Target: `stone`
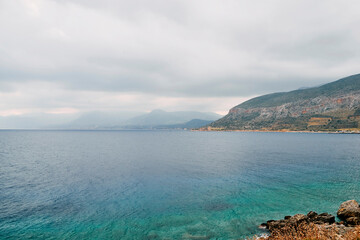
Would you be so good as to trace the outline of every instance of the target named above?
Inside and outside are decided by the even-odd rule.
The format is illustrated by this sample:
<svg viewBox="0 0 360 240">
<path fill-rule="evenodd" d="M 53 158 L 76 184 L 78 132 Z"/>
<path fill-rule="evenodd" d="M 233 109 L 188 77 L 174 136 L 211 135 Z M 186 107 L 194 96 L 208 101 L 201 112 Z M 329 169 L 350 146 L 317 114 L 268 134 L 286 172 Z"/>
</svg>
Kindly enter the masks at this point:
<svg viewBox="0 0 360 240">
<path fill-rule="evenodd" d="M 360 207 L 358 203 L 354 200 L 350 200 L 341 204 L 337 213 L 341 221 L 336 223 L 335 216 L 328 213 L 324 213 L 318 214 L 313 211 L 308 212 L 307 215 L 301 214 L 297 214 L 293 216 L 286 216 L 281 220 L 270 220 L 264 223 L 259 226 L 263 228 L 266 226 L 270 233 L 270 236 L 278 231 L 288 231 L 288 229 L 293 229 L 297 230 L 302 224 L 309 225 L 315 224 L 319 229 L 333 230 L 337 233 L 337 237 L 334 239 L 343 239 L 342 237 L 351 230 L 355 229 L 355 225 L 360 225 Z"/>
<path fill-rule="evenodd" d="M 296 227 L 303 223 L 312 223 L 320 225 L 326 225 L 324 224 L 330 225 L 334 223 L 335 223 L 335 216 L 331 215 L 327 213 L 318 214 L 315 212 L 310 212 L 306 215 L 302 214 L 297 214 L 293 216 L 287 216 L 282 220 L 270 220 L 265 224 L 259 225 L 262 226 L 266 226 L 267 229 L 271 232 L 275 231 L 273 230 L 278 230 L 284 227 Z"/>
<path fill-rule="evenodd" d="M 268 227 L 267 223 L 261 223 L 258 227 L 258 228 L 263 229 L 267 229 Z"/>
<path fill-rule="evenodd" d="M 308 220 L 308 217 L 306 215 L 302 214 L 297 214 L 288 219 L 290 223 L 294 224 L 298 224 L 297 225 Z"/>
<path fill-rule="evenodd" d="M 330 224 L 335 223 L 335 216 L 333 216 L 327 213 L 324 213 L 320 214 L 316 216 L 312 219 L 312 223 L 313 222 L 316 224 L 324 224 L 326 223 Z"/>
<path fill-rule="evenodd" d="M 346 223 L 352 225 L 360 225 L 360 218 L 358 217 L 350 217 L 346 219 Z"/>
<path fill-rule="evenodd" d="M 311 219 L 314 218 L 319 215 L 315 212 L 311 211 L 306 215 Z"/>
<path fill-rule="evenodd" d="M 267 222 L 267 227 L 270 232 L 271 232 L 275 230 L 280 229 L 286 226 L 287 224 L 287 220 L 271 220 Z"/>
<path fill-rule="evenodd" d="M 351 217 L 360 217 L 360 208 L 358 202 L 354 200 L 348 200 L 350 201 L 343 202 L 340 206 L 337 212 L 338 217 L 342 220 L 345 220 Z"/>
<path fill-rule="evenodd" d="M 340 236 L 344 236 L 345 234 L 351 230 L 353 230 L 353 227 L 349 227 L 342 225 L 337 225 L 337 229 L 336 227 L 338 233 L 339 233 Z M 340 237 L 339 239 L 341 239 Z"/>
<path fill-rule="evenodd" d="M 285 227 L 296 226 L 304 222 L 306 222 L 308 221 L 308 217 L 305 215 L 301 214 L 297 214 L 293 216 L 288 216 L 284 218 L 286 219 L 280 220 L 271 220 L 267 221 L 266 226 L 267 224 L 267 229 L 271 232 Z"/>
</svg>

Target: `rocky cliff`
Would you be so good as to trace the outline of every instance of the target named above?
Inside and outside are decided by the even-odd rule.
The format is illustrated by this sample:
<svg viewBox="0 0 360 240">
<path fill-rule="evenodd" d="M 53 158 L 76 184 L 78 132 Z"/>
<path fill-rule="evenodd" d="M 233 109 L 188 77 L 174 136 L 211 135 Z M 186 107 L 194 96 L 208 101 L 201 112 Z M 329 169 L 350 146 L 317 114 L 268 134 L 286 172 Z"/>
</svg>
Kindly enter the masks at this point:
<svg viewBox="0 0 360 240">
<path fill-rule="evenodd" d="M 360 123 L 360 74 L 358 74 L 330 83 L 318 87 L 305 89 L 282 93 L 275 93 L 254 98 L 232 108 L 226 116 L 212 123 L 201 130 L 252 130 L 275 131 L 359 131 Z"/>
</svg>

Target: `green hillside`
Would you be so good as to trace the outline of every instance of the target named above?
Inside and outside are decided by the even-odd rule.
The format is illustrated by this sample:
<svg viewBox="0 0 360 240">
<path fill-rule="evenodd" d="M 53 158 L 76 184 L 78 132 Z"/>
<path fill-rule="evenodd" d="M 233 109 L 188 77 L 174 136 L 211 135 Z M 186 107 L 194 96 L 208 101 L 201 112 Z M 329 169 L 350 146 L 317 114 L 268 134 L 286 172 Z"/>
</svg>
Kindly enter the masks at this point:
<svg viewBox="0 0 360 240">
<path fill-rule="evenodd" d="M 324 85 L 318 87 L 296 90 L 288 92 L 276 93 L 265 95 L 251 99 L 235 107 L 247 108 L 245 109 L 260 107 L 268 107 L 279 106 L 285 103 L 294 102 L 307 99 L 314 98 L 320 96 L 331 96 L 337 94 L 345 93 L 360 90 L 360 74 L 356 74 Z"/>
<path fill-rule="evenodd" d="M 272 131 L 335 131 L 360 132 L 360 73 L 317 87 L 298 90 L 288 92 L 274 93 L 254 98 L 232 108 L 227 115 L 203 128 L 201 130 L 249 130 Z"/>
</svg>

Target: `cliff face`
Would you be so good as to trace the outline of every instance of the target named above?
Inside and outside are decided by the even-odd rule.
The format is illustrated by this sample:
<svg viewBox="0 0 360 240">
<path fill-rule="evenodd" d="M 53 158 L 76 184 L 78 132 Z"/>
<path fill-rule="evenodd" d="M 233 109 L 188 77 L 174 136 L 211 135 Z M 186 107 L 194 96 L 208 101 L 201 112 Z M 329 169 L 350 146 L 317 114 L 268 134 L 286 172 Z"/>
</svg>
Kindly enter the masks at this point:
<svg viewBox="0 0 360 240">
<path fill-rule="evenodd" d="M 357 130 L 360 126 L 360 74 L 352 76 L 318 87 L 284 93 L 277 93 L 263 96 L 252 99 L 231 109 L 226 116 L 212 123 L 204 130 L 267 130 L 313 131 L 320 131 L 353 130 Z"/>
</svg>

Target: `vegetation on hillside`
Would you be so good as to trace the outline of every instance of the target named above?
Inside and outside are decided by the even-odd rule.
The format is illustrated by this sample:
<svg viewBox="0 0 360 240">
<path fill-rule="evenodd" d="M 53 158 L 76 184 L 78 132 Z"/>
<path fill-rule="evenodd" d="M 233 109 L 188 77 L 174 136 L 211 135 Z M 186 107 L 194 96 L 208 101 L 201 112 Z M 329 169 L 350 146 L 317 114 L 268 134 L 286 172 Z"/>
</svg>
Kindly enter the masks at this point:
<svg viewBox="0 0 360 240">
<path fill-rule="evenodd" d="M 288 92 L 276 93 L 265 95 L 251 99 L 237 106 L 246 109 L 258 107 L 270 107 L 279 106 L 285 103 L 294 102 L 320 96 L 330 96 L 341 93 L 347 93 L 353 91 L 360 91 L 360 74 L 356 75 L 350 76 L 318 87 L 296 90 Z"/>
<path fill-rule="evenodd" d="M 200 130 L 247 130 L 270 131 L 331 131 L 354 132 L 360 132 L 360 74 L 358 74 L 330 83 L 317 87 L 292 91 L 283 93 L 277 93 L 261 96 L 247 101 L 231 109 L 227 115 L 203 128 Z"/>
</svg>

